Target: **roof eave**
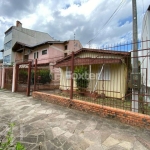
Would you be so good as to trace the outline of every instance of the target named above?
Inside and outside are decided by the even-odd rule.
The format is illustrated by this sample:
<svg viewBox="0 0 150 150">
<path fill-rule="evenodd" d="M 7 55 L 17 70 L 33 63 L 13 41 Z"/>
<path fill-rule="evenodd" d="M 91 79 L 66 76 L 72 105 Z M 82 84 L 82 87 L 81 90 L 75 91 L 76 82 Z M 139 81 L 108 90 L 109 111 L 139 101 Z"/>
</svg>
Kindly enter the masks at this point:
<svg viewBox="0 0 150 150">
<path fill-rule="evenodd" d="M 4 32 L 6 35 L 7 32 L 13 28 L 13 27 L 12 25 L 9 29 Z"/>
</svg>

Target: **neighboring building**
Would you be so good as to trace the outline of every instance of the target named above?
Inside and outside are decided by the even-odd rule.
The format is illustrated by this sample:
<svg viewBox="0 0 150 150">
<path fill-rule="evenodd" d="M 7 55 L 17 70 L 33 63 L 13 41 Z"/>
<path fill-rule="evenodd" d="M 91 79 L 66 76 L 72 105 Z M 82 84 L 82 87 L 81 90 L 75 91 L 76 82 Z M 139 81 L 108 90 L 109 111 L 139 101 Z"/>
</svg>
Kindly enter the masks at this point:
<svg viewBox="0 0 150 150">
<path fill-rule="evenodd" d="M 142 54 L 141 54 L 142 56 L 140 60 L 141 62 L 141 74 L 142 78 L 143 92 L 146 93 L 147 96 L 143 97 L 145 98 L 145 101 L 150 102 L 150 4 L 144 16 L 142 26 L 142 34 L 141 38 L 142 42 Z"/>
<path fill-rule="evenodd" d="M 38 64 L 43 64 L 55 63 L 57 59 L 63 58 L 70 54 L 72 51 L 76 51 L 82 48 L 82 47 L 81 43 L 77 40 L 69 40 L 67 41 L 48 41 L 36 44 L 37 45 L 31 45 L 19 42 L 16 42 L 12 49 L 15 55 L 14 58 L 15 62 L 21 61 L 22 62 L 26 61 L 31 60 L 37 59 L 38 60 Z"/>
<path fill-rule="evenodd" d="M 50 35 L 46 33 L 33 30 L 27 29 L 22 27 L 22 23 L 21 23 L 18 21 L 16 21 L 16 26 L 13 26 L 8 29 L 5 33 L 4 44 L 3 63 L 6 64 L 12 64 L 10 63 L 14 62 L 14 51 L 13 53 L 12 48 L 16 42 L 20 42 L 30 45 L 34 45 L 38 43 L 40 43 L 46 41 L 54 41 L 54 40 Z"/>
<path fill-rule="evenodd" d="M 129 74 L 130 65 L 131 53 L 129 52 L 107 50 L 89 49 L 84 48 L 74 53 L 74 65 L 75 67 L 80 66 L 85 66 L 90 69 L 89 70 L 89 74 L 90 76 L 89 81 L 89 85 L 87 90 L 91 92 L 98 92 L 98 94 L 105 94 L 106 97 L 111 97 L 120 98 L 124 99 L 128 88 L 128 84 L 127 81 Z M 71 55 L 57 61 L 55 67 L 57 67 L 61 69 L 60 88 L 61 90 L 65 90 L 70 89 L 70 78 Z M 76 84 L 74 79 L 74 90 L 76 90 L 77 89 Z"/>
<path fill-rule="evenodd" d="M 30 61 L 32 60 L 34 64 L 34 60 L 37 59 L 37 64 L 41 66 L 50 66 L 50 69 L 54 74 L 55 70 L 53 67 L 53 66 L 56 62 L 58 59 L 63 58 L 70 54 L 72 51 L 76 51 L 82 48 L 82 47 L 81 43 L 77 40 L 70 40 L 66 41 L 48 41 L 34 45 L 28 45 L 23 43 L 17 42 L 16 43 L 13 47 L 12 49 L 15 55 L 14 59 L 16 63 L 17 62 L 24 62 L 30 60 Z M 57 68 L 56 70 L 58 70 Z"/>
</svg>

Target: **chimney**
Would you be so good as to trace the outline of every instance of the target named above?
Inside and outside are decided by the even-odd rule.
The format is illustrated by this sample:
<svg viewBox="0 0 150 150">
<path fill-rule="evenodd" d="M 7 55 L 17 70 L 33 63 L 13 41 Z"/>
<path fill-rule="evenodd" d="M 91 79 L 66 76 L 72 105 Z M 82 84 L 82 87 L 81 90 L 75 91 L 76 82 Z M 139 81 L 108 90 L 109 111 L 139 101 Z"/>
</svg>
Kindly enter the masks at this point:
<svg viewBox="0 0 150 150">
<path fill-rule="evenodd" d="M 16 27 L 22 27 L 22 23 L 20 21 L 16 21 Z"/>
</svg>

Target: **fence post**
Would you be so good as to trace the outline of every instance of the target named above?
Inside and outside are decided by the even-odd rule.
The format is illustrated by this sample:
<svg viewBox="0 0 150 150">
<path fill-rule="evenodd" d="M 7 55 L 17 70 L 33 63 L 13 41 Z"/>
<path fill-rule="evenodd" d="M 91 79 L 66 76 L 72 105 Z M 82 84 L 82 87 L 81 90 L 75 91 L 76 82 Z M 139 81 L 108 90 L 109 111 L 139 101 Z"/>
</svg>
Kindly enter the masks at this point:
<svg viewBox="0 0 150 150">
<path fill-rule="evenodd" d="M 31 95 L 30 94 L 30 89 L 31 77 L 31 62 L 29 62 L 28 73 L 27 88 L 27 96 Z"/>
<path fill-rule="evenodd" d="M 2 71 L 2 83 L 1 88 L 4 88 L 5 84 L 5 66 L 3 66 Z"/>
<path fill-rule="evenodd" d="M 15 73 L 15 83 L 14 87 L 15 85 L 14 90 L 15 88 L 14 92 L 16 92 L 18 89 L 18 81 L 19 69 L 19 65 L 16 64 Z"/>
<path fill-rule="evenodd" d="M 71 66 L 71 81 L 70 94 L 70 99 L 73 99 L 73 80 L 74 66 L 74 52 L 72 52 Z"/>
<path fill-rule="evenodd" d="M 37 71 L 37 59 L 35 59 L 35 63 L 34 74 L 34 91 L 36 91 L 36 83 L 37 81 L 36 79 L 37 75 L 36 77 Z"/>
<path fill-rule="evenodd" d="M 16 77 L 15 79 L 16 71 L 16 64 L 14 63 L 13 67 L 13 71 L 12 84 L 12 92 L 15 92 L 15 81 Z"/>
<path fill-rule="evenodd" d="M 2 64 L 0 67 L 0 89 L 2 85 Z"/>
</svg>

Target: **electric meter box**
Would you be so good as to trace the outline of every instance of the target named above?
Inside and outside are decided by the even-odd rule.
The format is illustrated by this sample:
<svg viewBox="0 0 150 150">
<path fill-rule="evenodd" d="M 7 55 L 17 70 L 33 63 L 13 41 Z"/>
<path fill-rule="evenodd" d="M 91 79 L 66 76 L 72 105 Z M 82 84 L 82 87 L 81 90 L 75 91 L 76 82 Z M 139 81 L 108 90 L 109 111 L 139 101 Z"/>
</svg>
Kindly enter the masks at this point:
<svg viewBox="0 0 150 150">
<path fill-rule="evenodd" d="M 131 85 L 133 89 L 140 89 L 141 85 L 141 74 L 139 73 L 131 73 Z"/>
</svg>

